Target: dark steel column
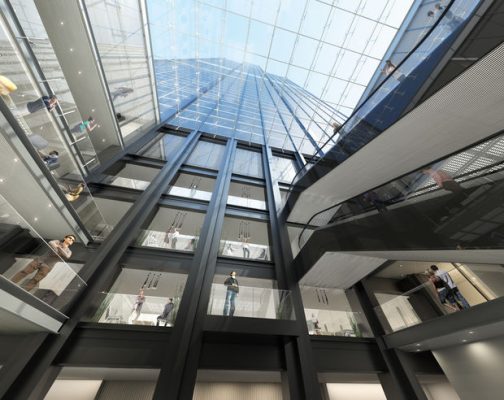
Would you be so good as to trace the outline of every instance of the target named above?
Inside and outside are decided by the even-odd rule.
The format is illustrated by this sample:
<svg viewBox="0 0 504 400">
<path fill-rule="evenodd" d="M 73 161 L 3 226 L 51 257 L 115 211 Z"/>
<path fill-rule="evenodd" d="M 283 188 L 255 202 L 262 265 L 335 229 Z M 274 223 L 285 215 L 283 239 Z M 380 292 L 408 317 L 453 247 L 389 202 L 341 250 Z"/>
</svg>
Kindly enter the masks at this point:
<svg viewBox="0 0 504 400">
<path fill-rule="evenodd" d="M 380 380 L 389 384 L 382 385 L 388 399 L 407 400 L 427 400 L 425 393 L 417 379 L 413 370 L 407 359 L 400 350 L 387 348 L 383 336 L 385 333 L 375 312 L 368 293 L 362 281 L 355 285 L 355 292 L 359 299 L 363 311 L 374 335 L 380 351 L 389 371 L 391 377 L 395 384 L 391 384 L 387 376 L 383 376 Z"/>
<path fill-rule="evenodd" d="M 192 399 L 199 363 L 199 358 L 203 340 L 203 329 L 216 266 L 220 239 L 224 218 L 236 147 L 235 139 L 230 139 L 227 144 L 226 151 L 214 189 L 200 237 L 199 244 L 196 250 L 177 315 L 177 319 L 175 324 L 170 342 L 166 350 L 165 362 L 162 366 L 153 398 L 153 400 L 171 399 L 188 400 Z"/>
<path fill-rule="evenodd" d="M 68 311 L 69 321 L 64 324 L 58 335 L 50 335 L 34 353 L 17 377 L 6 391 L 5 398 L 16 400 L 26 400 L 52 365 L 58 354 L 83 316 L 87 313 L 89 306 L 103 286 L 115 272 L 115 268 L 129 245 L 137 236 L 142 225 L 157 205 L 160 197 L 167 189 L 183 162 L 185 158 L 196 145 L 201 133 L 194 130 L 186 139 L 185 145 L 177 152 L 172 162 L 168 162 L 154 179 L 146 190 L 142 193 L 126 215 L 116 226 L 112 232 L 84 266 L 79 274 L 87 282 L 87 286 L 79 298 Z"/>
</svg>

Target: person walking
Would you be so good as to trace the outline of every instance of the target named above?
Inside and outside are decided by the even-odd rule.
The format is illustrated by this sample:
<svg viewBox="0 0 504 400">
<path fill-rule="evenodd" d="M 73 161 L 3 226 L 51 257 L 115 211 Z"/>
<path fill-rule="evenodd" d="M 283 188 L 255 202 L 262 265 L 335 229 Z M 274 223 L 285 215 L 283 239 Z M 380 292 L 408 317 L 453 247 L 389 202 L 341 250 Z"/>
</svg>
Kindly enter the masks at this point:
<svg viewBox="0 0 504 400">
<path fill-rule="evenodd" d="M 172 311 L 174 308 L 173 298 L 169 298 L 167 304 L 165 304 L 162 314 L 157 317 L 157 321 L 156 326 L 159 326 L 160 320 L 164 320 L 165 321 L 164 326 L 166 327 L 168 323 L 168 319 L 169 315 Z"/>
<path fill-rule="evenodd" d="M 47 255 L 35 259 L 28 264 L 25 268 L 14 275 L 11 280 L 15 283 L 19 282 L 24 278 L 36 271 L 36 274 L 29 280 L 22 285 L 25 290 L 30 291 L 42 280 L 46 277 L 53 268 L 56 263 L 70 259 L 72 253 L 69 247 L 77 240 L 73 234 L 64 236 L 63 240 L 53 240 L 48 243 L 52 251 Z"/>
<path fill-rule="evenodd" d="M 226 296 L 224 308 L 223 313 L 224 316 L 233 316 L 235 311 L 235 299 L 239 292 L 239 286 L 238 282 L 236 278 L 236 272 L 232 271 L 229 277 L 225 280 L 224 285 L 227 286 Z"/>
</svg>

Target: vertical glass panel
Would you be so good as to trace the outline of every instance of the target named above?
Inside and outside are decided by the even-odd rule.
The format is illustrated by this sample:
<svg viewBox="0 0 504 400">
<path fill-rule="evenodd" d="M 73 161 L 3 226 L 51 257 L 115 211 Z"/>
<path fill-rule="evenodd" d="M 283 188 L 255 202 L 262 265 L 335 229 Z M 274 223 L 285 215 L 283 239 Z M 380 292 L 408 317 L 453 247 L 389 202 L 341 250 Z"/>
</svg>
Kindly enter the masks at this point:
<svg viewBox="0 0 504 400">
<path fill-rule="evenodd" d="M 111 231 L 127 213 L 133 203 L 121 201 L 99 197 L 95 197 L 95 201 L 106 219 L 108 226 L 108 231 Z"/>
<path fill-rule="evenodd" d="M 213 315 L 230 316 L 272 319 L 294 319 L 294 315 L 290 291 L 276 289 L 276 281 L 261 279 L 242 277 L 238 275 L 215 275 L 214 277 L 208 309 L 208 314 Z"/>
<path fill-rule="evenodd" d="M 116 172 L 117 168 L 118 167 L 114 166 L 106 172 L 111 177 L 105 182 L 111 185 L 139 190 L 145 190 L 153 179 L 154 179 L 159 172 L 159 169 L 142 166 L 129 163 L 123 163 L 122 168 Z"/>
<path fill-rule="evenodd" d="M 28 45 L 35 55 L 47 81 L 45 84 L 50 86 L 52 94 L 56 96 L 58 102 L 54 107 L 51 114 L 60 118 L 71 128 L 80 124 L 86 118 L 80 114 L 53 48 L 33 0 L 15 0 L 11 2 L 23 31 L 29 39 Z M 71 140 L 72 151 L 79 157 L 79 161 L 89 169 L 99 165 L 99 160 L 89 135 L 82 135 Z M 40 105 L 41 93 L 30 90 L 30 93 L 23 91 L 24 102 L 28 108 L 29 103 L 34 111 Z M 44 124 L 40 117 L 43 111 L 39 109 L 35 115 L 25 113 L 25 117 L 38 119 L 37 125 Z M 47 139 L 46 135 L 53 135 L 45 128 L 39 134 L 50 141 L 54 146 L 54 138 Z M 17 78 L 15 84 L 22 86 L 21 81 Z M 5 56 L 6 47 L 2 51 Z M 18 38 L 20 44 L 22 38 Z M 22 68 L 16 71 L 21 72 Z M 62 155 L 62 160 L 66 157 Z M 28 125 L 34 126 L 29 122 Z"/>
<path fill-rule="evenodd" d="M 146 130 L 155 123 L 154 101 L 152 85 L 147 55 L 140 4 L 138 1 L 116 0 L 112 2 L 99 2 L 86 0 L 85 3 L 107 81 L 108 86 L 122 135 L 126 142 L 130 141 Z"/>
<path fill-rule="evenodd" d="M 194 149 L 186 163 L 189 165 L 196 166 L 216 170 L 218 170 L 223 160 L 224 155 L 225 151 L 225 145 L 218 144 L 205 141 L 200 141 Z"/>
<path fill-rule="evenodd" d="M 252 185 L 248 185 L 236 182 L 231 182 L 230 185 L 227 204 L 250 208 L 265 210 L 267 209 L 266 200 L 266 196 L 264 187 Z"/>
<path fill-rule="evenodd" d="M 219 255 L 229 257 L 245 258 L 247 259 L 267 261 L 271 260 L 269 228 L 268 223 L 256 221 L 239 219 L 237 218 L 225 217 L 224 222 L 219 251 Z"/>
<path fill-rule="evenodd" d="M 167 194 L 174 196 L 197 199 L 199 200 L 210 201 L 215 184 L 215 179 L 196 175 L 180 173 L 173 184 L 168 191 Z"/>
<path fill-rule="evenodd" d="M 233 167 L 233 173 L 242 175 L 251 176 L 259 178 L 263 178 L 262 157 L 261 153 L 256 152 L 242 149 L 238 148 L 236 151 L 235 159 Z"/>
<path fill-rule="evenodd" d="M 138 154 L 143 156 L 148 157 L 159 159 L 167 161 L 171 161 L 172 158 L 180 148 L 184 142 L 186 138 L 184 136 L 180 136 L 171 134 L 165 134 L 161 139 L 152 144 L 150 143 L 142 149 L 140 150 Z"/>
<path fill-rule="evenodd" d="M 189 252 L 194 252 L 197 246 L 202 225 L 203 225 L 205 214 L 175 209 L 171 209 L 166 207 L 159 207 L 158 211 L 146 229 L 143 229 L 136 242 L 137 246 L 148 247 L 152 247 Z"/>
<path fill-rule="evenodd" d="M 278 181 L 288 183 L 290 184 L 294 178 L 296 174 L 297 170 L 295 161 L 292 159 L 283 157 L 273 156 L 271 160 L 271 172 L 273 181 Z"/>
<path fill-rule="evenodd" d="M 72 258 L 72 247 L 75 241 L 75 237 L 72 233 L 65 230 L 63 226 L 59 230 L 57 226 L 53 231 L 60 231 L 59 237 L 44 239 L 16 210 L 4 197 L 0 195 L 0 279 L 8 279 L 36 297 L 58 309 L 68 305 L 87 284 L 77 274 L 83 264 L 67 263 Z M 23 310 L 12 309 L 11 312 L 23 315 Z"/>
<path fill-rule="evenodd" d="M 186 283 L 187 275 L 153 270 L 143 270 L 124 267 L 108 292 L 98 294 L 101 300 L 97 310 L 88 320 L 101 323 L 125 324 L 159 326 L 173 326 L 175 322 L 181 297 Z"/>
<path fill-rule="evenodd" d="M 364 316 L 360 310 L 353 310 L 347 297 L 344 290 L 339 289 L 321 288 L 306 286 L 300 286 L 301 292 L 309 334 L 314 335 L 339 336 L 352 337 L 370 337 L 370 329 Z"/>
</svg>

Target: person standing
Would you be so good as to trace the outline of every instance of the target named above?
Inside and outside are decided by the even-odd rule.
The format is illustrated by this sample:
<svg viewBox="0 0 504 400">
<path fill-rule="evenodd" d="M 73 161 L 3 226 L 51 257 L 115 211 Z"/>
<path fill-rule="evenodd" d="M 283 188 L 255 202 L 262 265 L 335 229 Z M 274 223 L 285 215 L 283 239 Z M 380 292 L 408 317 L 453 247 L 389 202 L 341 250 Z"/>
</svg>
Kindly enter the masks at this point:
<svg viewBox="0 0 504 400">
<path fill-rule="evenodd" d="M 17 283 L 32 273 L 37 271 L 34 277 L 22 285 L 23 288 L 28 291 L 32 290 L 41 280 L 45 278 L 50 271 L 51 271 L 55 264 L 61 261 L 61 259 L 66 260 L 70 259 L 72 253 L 69 247 L 74 243 L 76 239 L 75 236 L 70 234 L 65 236 L 62 240 L 53 240 L 48 243 L 52 250 L 48 255 L 34 259 L 25 268 L 14 275 L 11 280 L 15 283 Z"/>
<path fill-rule="evenodd" d="M 462 309 L 470 308 L 470 305 L 461 293 L 451 277 L 448 272 L 440 269 L 435 265 L 431 265 L 430 269 L 434 272 L 434 274 L 440 278 L 447 286 L 451 292 L 454 299 L 455 299 Z"/>
<path fill-rule="evenodd" d="M 142 307 L 145 302 L 145 298 L 144 291 L 143 289 L 140 289 L 139 293 L 136 297 L 135 302 L 133 306 L 133 312 L 137 314 L 135 316 L 132 321 L 136 321 L 139 317 L 140 316 Z"/>
<path fill-rule="evenodd" d="M 168 323 L 168 318 L 174 307 L 173 298 L 169 298 L 167 304 L 165 304 L 162 314 L 157 317 L 157 321 L 156 326 L 159 326 L 160 320 L 164 320 L 165 322 L 164 326 L 166 327 Z"/>
<path fill-rule="evenodd" d="M 243 258 L 250 258 L 250 246 L 248 242 L 249 239 L 244 237 L 242 239 L 242 246 L 243 254 Z"/>
<path fill-rule="evenodd" d="M 225 303 L 223 313 L 224 316 L 233 316 L 235 311 L 235 299 L 239 292 L 239 286 L 238 282 L 236 278 L 236 272 L 232 271 L 229 277 L 225 280 L 224 285 L 227 287 Z"/>
</svg>

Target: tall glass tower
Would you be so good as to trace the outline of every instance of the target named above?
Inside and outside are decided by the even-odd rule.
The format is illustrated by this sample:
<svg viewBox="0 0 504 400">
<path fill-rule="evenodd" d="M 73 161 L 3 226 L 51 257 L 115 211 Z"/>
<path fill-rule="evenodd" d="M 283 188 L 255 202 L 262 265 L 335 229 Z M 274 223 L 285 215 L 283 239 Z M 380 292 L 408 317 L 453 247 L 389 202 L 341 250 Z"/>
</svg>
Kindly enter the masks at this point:
<svg viewBox="0 0 504 400">
<path fill-rule="evenodd" d="M 157 60 L 155 64 L 158 94 L 161 116 L 172 125 L 190 129 L 199 129 L 208 133 L 231 137 L 251 143 L 264 144 L 282 150 L 295 151 L 310 156 L 319 154 L 321 145 L 329 139 L 333 133 L 333 124 L 340 125 L 346 116 L 288 79 L 267 73 L 259 67 L 251 64 L 240 64 L 224 59 L 194 59 L 190 60 L 165 61 Z"/>
</svg>

